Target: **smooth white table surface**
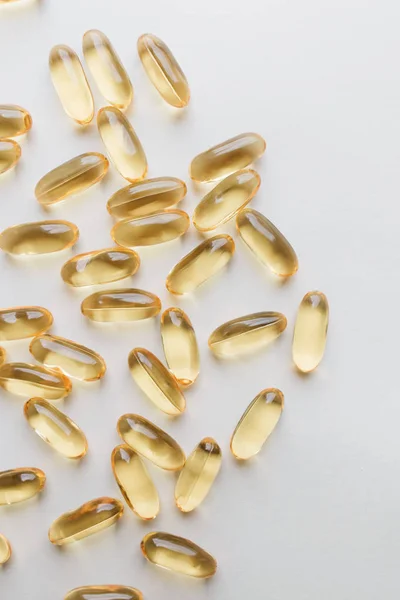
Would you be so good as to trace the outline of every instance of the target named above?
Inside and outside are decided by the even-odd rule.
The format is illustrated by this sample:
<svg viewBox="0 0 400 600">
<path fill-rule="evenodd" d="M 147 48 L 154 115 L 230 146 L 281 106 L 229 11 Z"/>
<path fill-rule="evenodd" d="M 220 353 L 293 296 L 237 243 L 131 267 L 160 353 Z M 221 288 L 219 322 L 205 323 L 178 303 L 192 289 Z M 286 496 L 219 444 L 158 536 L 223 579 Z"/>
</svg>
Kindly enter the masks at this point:
<svg viewBox="0 0 400 600">
<path fill-rule="evenodd" d="M 71 220 L 79 226 L 82 236 L 73 251 L 23 262 L 0 254 L 1 306 L 42 304 L 55 314 L 54 332 L 91 346 L 105 357 L 109 370 L 101 384 L 75 385 L 71 397 L 58 404 L 86 431 L 90 448 L 86 459 L 77 463 L 61 459 L 30 430 L 22 415 L 23 399 L 0 392 L 0 470 L 30 465 L 44 469 L 48 478 L 45 492 L 32 501 L 0 509 L 0 531 L 10 538 L 14 551 L 12 561 L 0 571 L 0 600 L 61 600 L 69 589 L 83 584 L 118 583 L 140 588 L 148 600 L 251 600 L 395 600 L 399 591 L 399 457 L 398 338 L 399 188 L 400 91 L 398 73 L 400 7 L 396 2 L 257 0 L 194 3 L 158 0 L 143 4 L 126 0 L 45 0 L 0 7 L 0 103 L 17 103 L 31 110 L 35 126 L 22 142 L 23 156 L 18 167 L 0 180 L 0 227 L 51 217 Z M 47 60 L 50 48 L 57 43 L 69 44 L 81 54 L 81 37 L 88 28 L 100 28 L 110 37 L 131 76 L 136 94 L 128 114 L 147 152 L 150 176 L 171 175 L 187 180 L 189 192 L 181 207 L 191 213 L 208 186 L 196 187 L 188 179 L 188 164 L 195 154 L 242 131 L 257 131 L 267 139 L 267 153 L 256 165 L 263 183 L 252 205 L 266 214 L 287 236 L 299 255 L 300 272 L 283 286 L 276 282 L 237 238 L 232 223 L 220 229 L 235 236 L 237 252 L 226 270 L 190 297 L 171 297 L 163 284 L 170 267 L 201 239 L 193 229 L 180 241 L 140 251 L 142 266 L 137 275 L 117 286 L 137 286 L 159 294 L 164 307 L 180 305 L 194 322 L 201 348 L 202 370 L 197 384 L 187 392 L 187 413 L 175 420 L 169 419 L 140 394 L 127 369 L 127 352 L 141 345 L 162 356 L 158 319 L 138 323 L 96 326 L 80 314 L 80 302 L 89 291 L 68 290 L 59 276 L 60 267 L 72 254 L 109 246 L 112 221 L 105 208 L 107 198 L 125 183 L 113 168 L 102 184 L 44 213 L 32 193 L 37 180 L 50 169 L 84 151 L 104 151 L 95 124 L 80 130 L 64 113 L 50 81 Z M 48 543 L 47 528 L 58 515 L 102 494 L 121 498 L 110 468 L 110 452 L 119 441 L 114 425 L 124 412 L 139 412 L 173 434 L 188 453 L 204 435 L 216 437 L 224 451 L 223 469 L 208 498 L 194 514 L 184 516 L 174 507 L 174 476 L 149 466 L 161 496 L 162 510 L 155 522 L 143 524 L 128 508 L 118 526 L 61 550 Z M 223 321 L 258 310 L 278 310 L 288 315 L 288 329 L 278 341 L 256 356 L 234 362 L 215 361 L 207 347 L 208 334 Z M 189 537 L 217 557 L 219 569 L 212 581 L 196 581 L 158 569 L 143 559 L 138 545 L 145 532 L 158 529 Z M 298 376 L 291 363 L 291 339 L 297 306 L 304 293 L 314 288 L 325 292 L 330 302 L 331 318 L 326 355 L 319 369 L 309 377 Z M 273 386 L 283 389 L 287 405 L 279 425 L 258 458 L 241 465 L 229 453 L 229 437 L 244 408 L 261 389 Z M 175 112 L 160 99 L 145 75 L 136 52 L 136 38 L 145 31 L 157 34 L 171 46 L 189 80 L 193 98 L 187 110 Z M 10 360 L 29 360 L 28 341 L 5 344 Z M 105 104 L 93 85 L 97 108 Z"/>
</svg>

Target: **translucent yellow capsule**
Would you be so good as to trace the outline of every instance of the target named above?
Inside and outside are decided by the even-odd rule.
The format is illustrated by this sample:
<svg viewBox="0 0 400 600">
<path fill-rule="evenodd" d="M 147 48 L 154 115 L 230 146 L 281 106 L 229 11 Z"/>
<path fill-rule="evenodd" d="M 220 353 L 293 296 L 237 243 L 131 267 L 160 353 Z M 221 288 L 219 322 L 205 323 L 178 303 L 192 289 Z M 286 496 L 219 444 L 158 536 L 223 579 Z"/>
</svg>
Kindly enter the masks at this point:
<svg viewBox="0 0 400 600">
<path fill-rule="evenodd" d="M 186 458 L 182 449 L 175 440 L 164 431 L 143 417 L 135 414 L 125 414 L 120 417 L 117 424 L 117 431 L 121 438 L 134 450 L 159 467 L 166 470 L 173 471 L 180 470 L 184 465 Z"/>
<path fill-rule="evenodd" d="M 154 354 L 143 348 L 135 348 L 129 353 L 128 362 L 131 374 L 137 384 L 151 401 L 161 410 L 166 413 L 174 416 L 182 413 L 185 409 L 186 404 L 185 399 L 174 376 L 165 367 Z"/>
<path fill-rule="evenodd" d="M 262 263 L 270 268 L 272 272 L 279 276 L 286 277 L 293 275 L 298 269 L 298 260 L 295 251 L 287 240 L 282 234 L 264 215 L 253 209 L 247 208 L 237 215 L 236 223 L 238 231 L 242 239 Z"/>
<path fill-rule="evenodd" d="M 46 220 L 12 226 L 4 230 L 0 235 L 0 248 L 7 253 L 15 255 L 34 255 L 50 253 L 61 251 L 71 247 L 76 243 L 79 237 L 79 231 L 76 225 L 70 222 L 61 220 Z"/>
<path fill-rule="evenodd" d="M 178 508 L 183 512 L 189 512 L 193 510 L 202 503 L 209 492 L 213 483 L 219 472 L 221 466 L 222 456 L 221 450 L 216 441 L 212 438 L 204 438 L 196 447 L 187 460 L 179 476 L 175 489 L 175 501 Z"/>
<path fill-rule="evenodd" d="M 174 294 L 185 294 L 194 290 L 219 271 L 229 262 L 233 255 L 235 249 L 235 245 L 233 239 L 229 235 L 221 234 L 212 237 L 201 243 L 177 263 L 170 272 L 167 277 L 166 284 L 168 291 Z"/>
<path fill-rule="evenodd" d="M 127 186 L 119 190 L 111 196 L 107 203 L 107 208 L 110 214 L 118 219 L 133 218 L 137 218 L 153 214 L 179 203 L 185 196 L 187 192 L 186 184 L 180 179 L 169 177 L 161 177 L 157 178 L 143 180 Z"/>
<path fill-rule="evenodd" d="M 124 509 L 123 504 L 119 501 L 113 498 L 107 497 L 101 497 L 87 502 L 76 509 L 65 513 L 55 520 L 50 527 L 48 535 L 51 543 L 59 546 L 74 542 L 99 532 L 116 523 L 122 516 Z"/>
<path fill-rule="evenodd" d="M 316 291 L 312 291 L 307 293 L 302 300 L 298 310 L 294 331 L 292 350 L 293 360 L 298 369 L 305 373 L 312 371 L 318 366 L 322 359 L 324 354 L 329 320 L 329 307 L 327 298 L 322 292 Z"/>
<path fill-rule="evenodd" d="M 65 112 L 80 125 L 86 125 L 92 121 L 94 114 L 94 103 L 92 94 L 81 63 L 76 53 L 69 47 L 65 45 L 57 45 L 52 48 L 49 57 L 49 64 L 52 81 Z"/>
<path fill-rule="evenodd" d="M 0 505 L 8 505 L 24 501 L 31 498 L 43 490 L 46 480 L 45 473 L 40 469 L 26 467 L 28 468 L 19 468 L 0 472 Z"/>
<path fill-rule="evenodd" d="M 159 512 L 160 504 L 157 490 L 143 462 L 137 453 L 132 450 L 128 445 L 124 444 L 114 448 L 111 458 L 112 469 L 116 480 L 121 492 L 130 508 L 141 518 L 145 520 L 150 520 L 155 518 Z"/>
<path fill-rule="evenodd" d="M 208 231 L 216 228 L 235 216 L 243 207 L 247 205 L 257 192 L 260 186 L 261 181 L 258 173 L 250 169 L 244 169 L 230 175 L 223 180 L 204 197 L 195 209 L 193 216 L 193 222 L 196 228 L 200 231 Z"/>
<path fill-rule="evenodd" d="M 21 149 L 18 143 L 13 140 L 0 140 L 0 175 L 13 168 L 21 157 Z"/>
<path fill-rule="evenodd" d="M 75 459 L 80 459 L 86 454 L 88 447 L 86 437 L 82 431 L 69 417 L 47 401 L 41 398 L 32 398 L 24 404 L 24 414 L 29 424 L 42 440 L 43 440 L 59 453 L 68 458 Z"/>
<path fill-rule="evenodd" d="M 6 358 L 6 352 L 4 348 L 0 347 L 0 366 L 5 362 Z"/>
<path fill-rule="evenodd" d="M 265 152 L 266 146 L 265 140 L 259 135 L 255 133 L 244 133 L 229 139 L 215 146 L 196 156 L 192 161 L 190 168 L 190 176 L 194 181 L 206 182 L 220 179 L 248 166 L 260 157 Z"/>
<path fill-rule="evenodd" d="M 2 565 L 6 563 L 11 557 L 12 551 L 11 546 L 8 540 L 4 535 L 0 534 L 0 565 Z"/>
<path fill-rule="evenodd" d="M 114 247 L 77 255 L 66 262 L 61 269 L 61 275 L 64 282 L 76 287 L 104 284 L 120 280 L 133 275 L 138 269 L 140 265 L 140 259 L 136 252 L 120 247 Z"/>
<path fill-rule="evenodd" d="M 156 565 L 182 574 L 200 578 L 207 578 L 212 576 L 216 573 L 217 565 L 216 560 L 208 553 L 200 547 L 188 539 L 163 532 L 154 532 L 146 534 L 141 543 L 141 550 L 147 560 Z"/>
<path fill-rule="evenodd" d="M 83 51 L 86 62 L 101 93 L 109 103 L 123 109 L 128 107 L 131 102 L 133 94 L 132 84 L 126 71 L 107 36 L 99 30 L 92 29 L 86 32 L 83 37 Z"/>
<path fill-rule="evenodd" d="M 43 334 L 34 338 L 31 343 L 29 349 L 34 358 L 39 362 L 50 368 L 57 368 L 63 371 L 66 375 L 80 380 L 89 381 L 94 381 L 103 377 L 106 371 L 106 365 L 103 358 L 94 351 L 82 345 L 64 338 L 48 334 Z"/>
<path fill-rule="evenodd" d="M 186 212 L 178 210 L 166 210 L 149 216 L 120 221 L 115 224 L 111 231 L 111 235 L 115 243 L 127 247 L 145 246 L 158 244 L 170 241 L 182 236 L 186 233 L 190 225 L 190 219 Z"/>
<path fill-rule="evenodd" d="M 96 586 L 85 586 L 73 589 L 65 596 L 64 600 L 143 600 L 143 596 L 140 591 L 131 587 L 116 585 L 100 585 Z"/>
<path fill-rule="evenodd" d="M 46 206 L 54 204 L 62 200 L 71 195 L 82 192 L 103 179 L 108 170 L 109 164 L 108 160 L 103 154 L 90 152 L 79 155 L 52 170 L 40 179 L 35 189 L 35 194 L 37 199 L 42 205 Z"/>
<path fill-rule="evenodd" d="M 186 387 L 192 385 L 198 376 L 200 367 L 200 358 L 196 335 L 189 317 L 179 308 L 174 307 L 165 310 L 161 317 L 161 334 L 164 352 L 169 369 L 177 379 L 179 384 Z"/>
<path fill-rule="evenodd" d="M 0 309 L 0 340 L 5 341 L 23 339 L 35 336 L 48 330 L 51 326 L 53 322 L 53 316 L 48 310 L 42 307 L 34 306 L 19 307 L 4 309 Z"/>
<path fill-rule="evenodd" d="M 236 458 L 244 460 L 251 458 L 258 453 L 274 429 L 280 418 L 284 404 L 284 395 L 280 390 L 273 388 L 262 390 L 249 405 L 239 421 L 232 436 L 230 445 L 231 451 Z"/>
<path fill-rule="evenodd" d="M 287 323 L 286 317 L 280 312 L 265 312 L 253 313 L 227 322 L 222 325 L 213 331 L 209 338 L 208 343 L 210 348 L 216 356 L 223 357 L 234 357 L 249 353 L 254 352 L 273 341 L 286 329 Z"/>
<path fill-rule="evenodd" d="M 139 56 L 148 77 L 159 93 L 166 102 L 171 105 L 178 108 L 184 107 L 189 103 L 190 97 L 190 89 L 186 78 L 175 58 L 166 44 L 160 39 L 154 35 L 150 34 L 143 34 L 138 40 L 137 44 Z"/>
<path fill-rule="evenodd" d="M 23 108 L 17 105 L 0 105 L 0 139 L 15 137 L 24 134 L 32 128 L 32 118 L 29 112 Z"/>
<path fill-rule="evenodd" d="M 149 292 L 143 290 L 132 288 L 123 288 L 121 289 L 97 292 L 84 299 L 81 305 L 81 310 L 83 315 L 94 321 L 105 322 L 135 321 L 150 318 L 155 316 L 161 311 L 161 303 L 159 298 L 155 295 Z"/>
<path fill-rule="evenodd" d="M 5 363 L 0 368 L 0 386 L 9 392 L 13 394 L 24 396 L 31 396 L 38 395 L 49 400 L 57 400 L 62 398 L 69 394 L 72 387 L 69 379 L 57 370 L 53 371 L 42 366 L 19 362 Z"/>
<path fill-rule="evenodd" d="M 115 107 L 110 106 L 101 108 L 98 113 L 97 120 L 98 127 L 101 137 L 109 155 L 115 167 L 126 180 L 133 182 L 142 179 L 146 176 L 147 170 L 147 161 L 145 153 L 139 139 L 129 121 L 119 109 Z"/>
</svg>

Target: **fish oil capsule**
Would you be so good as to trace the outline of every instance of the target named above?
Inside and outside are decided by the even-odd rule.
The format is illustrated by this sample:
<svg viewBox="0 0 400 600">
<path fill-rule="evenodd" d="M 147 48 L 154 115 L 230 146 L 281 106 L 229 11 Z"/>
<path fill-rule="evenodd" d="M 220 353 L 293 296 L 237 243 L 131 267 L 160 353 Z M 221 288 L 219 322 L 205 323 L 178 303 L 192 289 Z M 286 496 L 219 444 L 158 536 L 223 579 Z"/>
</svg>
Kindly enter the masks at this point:
<svg viewBox="0 0 400 600">
<path fill-rule="evenodd" d="M 11 546 L 8 540 L 4 535 L 0 534 L 0 565 L 2 565 L 6 563 L 11 557 L 12 552 L 11 547 Z"/>
<path fill-rule="evenodd" d="M 170 272 L 167 277 L 166 284 L 168 291 L 174 294 L 183 294 L 191 292 L 198 287 L 224 267 L 228 263 L 232 257 L 235 249 L 235 245 L 233 240 L 229 235 L 221 234 L 212 237 L 201 243 L 177 263 Z"/>
<path fill-rule="evenodd" d="M 0 340 L 4 341 L 24 339 L 43 333 L 49 329 L 53 322 L 53 316 L 48 310 L 42 307 L 34 306 L 19 307 L 4 309 L 0 309 Z"/>
<path fill-rule="evenodd" d="M 195 333 L 191 322 L 189 318 L 181 309 L 173 307 L 165 310 L 161 317 L 161 334 L 164 352 L 168 367 L 181 385 L 186 387 L 192 385 L 198 376 L 200 367 L 200 359 L 199 350 Z"/>
<path fill-rule="evenodd" d="M 93 29 L 86 32 L 83 37 L 83 51 L 86 62 L 97 85 L 101 93 L 109 103 L 116 106 L 121 109 L 127 108 L 132 101 L 133 91 L 131 82 L 127 73 L 111 43 L 107 36 L 101 31 Z"/>
<path fill-rule="evenodd" d="M 121 502 L 113 498 L 107 497 L 101 497 L 87 502 L 76 509 L 65 513 L 55 520 L 50 527 L 48 535 L 51 543 L 60 546 L 80 540 L 93 534 L 97 533 L 114 524 L 121 518 L 124 508 Z"/>
<path fill-rule="evenodd" d="M 92 94 L 81 63 L 76 53 L 69 47 L 65 45 L 57 45 L 52 48 L 49 57 L 49 62 L 50 72 L 53 84 L 63 107 L 68 116 L 81 125 L 86 125 L 92 121 L 94 114 L 94 103 Z"/>
<path fill-rule="evenodd" d="M 147 170 L 147 159 L 141 143 L 129 121 L 118 108 L 109 106 L 101 108 L 98 113 L 97 122 L 100 135 L 111 159 L 115 167 L 124 178 L 132 182 L 142 179 L 146 176 Z"/>
<path fill-rule="evenodd" d="M 143 600 L 143 596 L 141 592 L 135 588 L 117 585 L 100 585 L 96 586 L 85 586 L 73 589 L 65 596 L 64 600 Z"/>
<path fill-rule="evenodd" d="M 0 175 L 4 173 L 13 168 L 21 157 L 21 149 L 18 143 L 12 140 L 0 140 Z"/>
<path fill-rule="evenodd" d="M 248 208 L 238 213 L 236 221 L 238 231 L 241 237 L 246 244 L 262 263 L 270 268 L 272 272 L 279 276 L 288 277 L 294 274 L 298 269 L 298 260 L 295 251 L 287 240 L 277 228 L 263 215 L 256 210 Z"/>
<path fill-rule="evenodd" d="M 39 395 L 44 398 L 50 400 L 58 400 L 68 395 L 72 388 L 70 380 L 60 372 L 56 370 L 52 371 L 42 366 L 19 362 L 5 363 L 0 368 L 0 387 L 13 394 L 24 396 L 30 396 Z"/>
<path fill-rule="evenodd" d="M 109 164 L 108 160 L 103 154 L 90 152 L 79 155 L 52 170 L 40 179 L 35 189 L 35 194 L 38 201 L 45 206 L 51 205 L 59 202 L 69 196 L 75 194 L 82 192 L 103 179 L 108 170 Z"/>
<path fill-rule="evenodd" d="M 274 429 L 280 418 L 284 404 L 284 398 L 283 394 L 280 390 L 273 388 L 269 388 L 260 392 L 250 404 L 242 416 L 237 425 L 232 436 L 230 446 L 231 451 L 236 458 L 244 460 L 251 458 L 258 453 Z"/>
<path fill-rule="evenodd" d="M 29 112 L 23 108 L 17 105 L 0 105 L 0 139 L 12 138 L 26 133 L 32 128 L 32 118 Z"/>
<path fill-rule="evenodd" d="M 302 372 L 307 373 L 313 370 L 318 366 L 322 359 L 324 354 L 329 320 L 329 307 L 327 298 L 322 292 L 316 291 L 312 291 L 307 293 L 302 300 L 298 310 L 294 331 L 292 350 L 293 360 L 297 368 Z"/>
<path fill-rule="evenodd" d="M 187 190 L 186 184 L 180 179 L 169 177 L 159 177 L 136 182 L 121 189 L 114 193 L 107 202 L 107 209 L 112 216 L 119 219 L 133 218 L 137 218 L 154 214 L 179 203 L 186 196 Z"/>
<path fill-rule="evenodd" d="M 121 289 L 97 292 L 84 299 L 81 305 L 81 310 L 83 315 L 94 321 L 108 322 L 135 321 L 150 318 L 155 316 L 161 311 L 161 303 L 159 298 L 155 295 L 146 291 L 134 288 L 125 288 Z"/>
<path fill-rule="evenodd" d="M 165 210 L 165 211 L 144 217 L 140 217 L 132 220 L 123 220 L 116 223 L 111 231 L 111 235 L 115 243 L 127 247 L 145 246 L 158 244 L 170 241 L 182 236 L 186 233 L 190 225 L 190 221 L 189 216 L 185 212 L 178 210 Z"/>
<path fill-rule="evenodd" d="M 125 414 L 120 417 L 117 424 L 117 431 L 121 438 L 134 450 L 142 456 L 164 470 L 175 471 L 180 470 L 185 463 L 186 458 L 182 449 L 175 440 L 164 431 L 143 417 L 135 414 Z"/>
<path fill-rule="evenodd" d="M 209 338 L 208 343 L 210 348 L 215 355 L 219 357 L 234 357 L 253 352 L 258 350 L 280 336 L 287 326 L 287 320 L 285 316 L 278 312 L 260 312 L 244 316 L 227 322 L 222 325 L 213 331 Z"/>
<path fill-rule="evenodd" d="M 243 169 L 228 176 L 207 194 L 196 207 L 193 216 L 193 222 L 196 228 L 200 231 L 208 231 L 216 228 L 235 216 L 243 207 L 247 205 L 257 192 L 261 182 L 260 177 L 256 171 L 249 169 Z"/>
<path fill-rule="evenodd" d="M 207 578 L 212 576 L 216 573 L 217 565 L 216 560 L 208 553 L 200 547 L 188 539 L 163 532 L 154 532 L 146 534 L 141 543 L 141 550 L 147 560 L 155 565 L 186 575 L 199 578 Z"/>
<path fill-rule="evenodd" d="M 143 34 L 138 40 L 137 44 L 139 57 L 143 65 L 147 75 L 154 86 L 165 101 L 172 106 L 179 108 L 185 107 L 189 103 L 190 97 L 190 91 L 187 80 L 175 58 L 166 44 L 160 39 L 154 35 L 150 34 Z"/>
<path fill-rule="evenodd" d="M 174 376 L 170 373 L 154 354 L 143 348 L 135 348 L 130 353 L 128 357 L 128 362 L 130 371 L 133 378 L 141 389 L 146 395 L 159 409 L 168 414 L 176 416 L 184 411 L 186 404 L 185 399 Z"/>
<path fill-rule="evenodd" d="M 190 176 L 193 180 L 201 182 L 208 182 L 220 179 L 248 166 L 263 155 L 266 148 L 266 142 L 261 136 L 255 133 L 244 133 L 227 140 L 215 146 L 196 156 L 192 161 L 190 167 Z"/>
<path fill-rule="evenodd" d="M 81 459 L 87 452 L 88 446 L 86 438 L 82 431 L 69 417 L 47 401 L 41 398 L 32 398 L 24 404 L 24 414 L 30 426 L 38 435 L 43 440 L 58 452 L 67 458 L 74 459 Z"/>
<path fill-rule="evenodd" d="M 121 445 L 113 449 L 111 460 L 113 473 L 122 494 L 128 505 L 136 515 L 145 520 L 150 520 L 155 518 L 159 511 L 160 504 L 157 490 L 141 458 L 128 445 Z"/>
<path fill-rule="evenodd" d="M 72 247 L 77 241 L 79 237 L 79 231 L 76 225 L 70 222 L 61 220 L 46 220 L 12 226 L 4 230 L 0 235 L 0 248 L 7 253 L 14 255 L 34 255 L 51 253 L 61 251 Z"/>
<path fill-rule="evenodd" d="M 5 362 L 6 358 L 6 352 L 4 348 L 0 347 L 0 366 Z"/>
<path fill-rule="evenodd" d="M 203 502 L 220 470 L 222 458 L 221 449 L 215 440 L 211 438 L 204 438 L 197 446 L 187 460 L 179 476 L 175 489 L 175 501 L 178 508 L 183 512 L 189 512 L 193 510 Z"/>
<path fill-rule="evenodd" d="M 64 282 L 76 287 L 104 284 L 120 280 L 135 274 L 140 265 L 140 259 L 136 252 L 123 248 L 114 247 L 90 252 L 77 255 L 66 262 L 61 269 L 61 276 Z"/>
<path fill-rule="evenodd" d="M 0 472 L 0 505 L 8 505 L 24 501 L 31 498 L 43 490 L 46 480 L 45 474 L 41 469 L 29 468 L 19 468 Z"/>
</svg>

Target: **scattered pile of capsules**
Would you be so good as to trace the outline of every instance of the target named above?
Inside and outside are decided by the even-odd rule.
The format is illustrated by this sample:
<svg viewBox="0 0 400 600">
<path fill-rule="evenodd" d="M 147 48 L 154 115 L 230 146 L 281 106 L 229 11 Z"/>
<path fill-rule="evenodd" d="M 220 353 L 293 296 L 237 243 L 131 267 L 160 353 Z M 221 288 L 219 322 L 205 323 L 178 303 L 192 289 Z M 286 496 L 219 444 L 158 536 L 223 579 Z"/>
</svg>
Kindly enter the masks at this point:
<svg viewBox="0 0 400 600">
<path fill-rule="evenodd" d="M 74 256 L 62 266 L 61 275 L 66 284 L 77 287 L 110 283 L 136 274 L 141 262 L 133 248 L 162 243 L 184 235 L 191 224 L 188 214 L 174 208 L 186 195 L 185 182 L 169 177 L 146 179 L 147 159 L 141 143 L 122 110 L 131 104 L 133 93 L 131 80 L 105 34 L 93 29 L 83 36 L 83 54 L 98 88 L 111 105 L 98 110 L 97 126 L 112 164 L 130 184 L 116 192 L 107 202 L 108 211 L 118 220 L 110 233 L 117 246 Z M 6 352 L 0 348 L 0 386 L 12 393 L 28 397 L 23 413 L 32 429 L 55 450 L 69 458 L 80 459 L 87 453 L 87 439 L 79 426 L 50 402 L 64 397 L 71 391 L 71 377 L 91 382 L 105 376 L 106 363 L 95 351 L 69 340 L 48 333 L 53 321 L 51 313 L 43 307 L 28 306 L 0 310 L 0 341 L 33 338 L 29 350 L 38 364 L 6 362 Z M 235 217 L 239 236 L 263 264 L 279 277 L 293 276 L 299 267 L 296 253 L 280 231 L 261 213 L 246 207 L 260 187 L 260 176 L 248 166 L 263 154 L 266 146 L 262 136 L 245 132 L 196 156 L 190 166 L 190 178 L 201 183 L 221 180 L 196 206 L 192 221 L 199 232 L 209 232 Z M 191 512 L 205 499 L 219 471 L 223 455 L 217 442 L 211 438 L 202 439 L 187 459 L 174 438 L 140 415 L 127 413 L 118 419 L 117 430 L 124 443 L 113 450 L 111 460 L 114 476 L 128 506 L 142 519 L 154 519 L 159 511 L 159 496 L 142 459 L 147 459 L 162 469 L 180 472 L 175 489 L 175 500 L 180 511 Z M 144 348 L 133 348 L 128 357 L 129 370 L 140 389 L 164 413 L 177 416 L 186 409 L 182 389 L 195 383 L 200 368 L 199 351 L 194 329 L 188 316 L 180 308 L 169 308 L 161 315 L 161 334 L 167 367 L 153 354 Z M 235 357 L 258 350 L 278 337 L 288 325 L 284 315 L 277 312 L 260 312 L 239 317 L 218 327 L 209 337 L 209 347 L 217 357 Z M 179 261 L 167 275 L 166 288 L 173 294 L 190 293 L 223 268 L 232 258 L 236 244 L 230 235 L 222 234 L 207 238 Z M 50 70 L 52 81 L 66 113 L 79 124 L 88 124 L 94 117 L 93 97 L 78 55 L 68 46 L 55 46 L 50 53 Z M 271 388 L 261 391 L 245 410 L 232 435 L 230 449 L 237 459 L 246 460 L 258 453 L 278 422 L 285 402 L 281 390 Z M 300 303 L 293 338 L 293 361 L 300 371 L 309 372 L 317 367 L 324 353 L 329 315 L 328 302 L 323 292 L 308 292 Z M 140 544 L 143 554 L 153 564 L 202 579 L 215 574 L 216 559 L 188 539 L 161 532 L 147 533 Z M 106 157 L 97 153 L 85 153 L 57 167 L 40 180 L 34 193 L 43 206 L 52 205 L 101 181 L 110 166 Z M 154 35 L 146 34 L 138 39 L 138 52 L 146 73 L 165 102 L 180 109 L 188 104 L 190 95 L 187 79 L 168 47 Z M 13 255 L 32 255 L 55 252 L 73 246 L 79 235 L 76 225 L 59 219 L 16 225 L 0 233 L 0 248 Z M 158 296 L 140 289 L 124 288 L 96 292 L 83 300 L 81 310 L 87 318 L 101 322 L 133 321 L 155 317 L 162 310 Z M 63 545 L 98 532 L 116 522 L 123 515 L 123 504 L 115 498 L 96 498 L 54 520 L 48 535 L 52 544 Z M 26 133 L 33 126 L 30 114 L 21 107 L 4 105 L 0 107 L 0 170 L 4 172 L 15 165 L 22 153 L 18 144 L 10 138 Z M 10 504 L 28 499 L 42 490 L 47 477 L 39 468 L 20 468 L 0 473 L 0 504 Z M 69 600 L 90 599 L 107 592 L 107 598 L 141 600 L 140 591 L 122 586 L 89 586 L 70 591 L 65 598 Z M 0 535 L 0 563 L 6 562 L 12 553 L 7 539 Z"/>
</svg>

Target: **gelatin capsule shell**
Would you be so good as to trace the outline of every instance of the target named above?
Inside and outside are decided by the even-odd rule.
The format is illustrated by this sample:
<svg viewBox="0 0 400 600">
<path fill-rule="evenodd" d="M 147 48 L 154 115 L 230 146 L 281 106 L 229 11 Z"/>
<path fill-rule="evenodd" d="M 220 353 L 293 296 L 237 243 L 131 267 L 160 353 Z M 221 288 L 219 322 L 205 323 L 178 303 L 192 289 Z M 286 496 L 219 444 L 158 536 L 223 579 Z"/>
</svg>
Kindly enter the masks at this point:
<svg viewBox="0 0 400 600">
<path fill-rule="evenodd" d="M 161 317 L 161 334 L 164 352 L 169 369 L 176 378 L 181 386 L 186 387 L 192 385 L 197 378 L 200 370 L 200 355 L 196 335 L 189 317 L 179 308 L 172 307 L 164 311 Z"/>
<path fill-rule="evenodd" d="M 4 535 L 0 534 L 0 565 L 4 565 L 11 557 L 12 551 L 10 543 L 6 537 Z"/>
<path fill-rule="evenodd" d="M 74 589 L 67 593 L 64 600 L 143 600 L 143 596 L 141 592 L 135 588 L 118 585 L 98 585 L 94 586 L 85 586 Z"/>
<path fill-rule="evenodd" d="M 327 298 L 322 292 L 316 291 L 312 291 L 307 293 L 302 300 L 299 307 L 294 330 L 292 349 L 293 360 L 297 368 L 302 372 L 306 373 L 310 372 L 316 368 L 322 360 L 325 349 L 329 319 L 329 306 Z"/>
<path fill-rule="evenodd" d="M 47 309 L 37 306 L 23 306 L 4 309 L 0 309 L 0 341 L 6 341 L 24 339 L 46 332 L 50 328 L 53 323 L 53 316 Z"/>
<path fill-rule="evenodd" d="M 131 250 L 120 247 L 113 247 L 80 254 L 75 256 L 65 263 L 61 270 L 61 276 L 65 283 L 75 287 L 79 287 L 109 283 L 120 280 L 135 274 L 139 268 L 140 264 L 140 259 L 137 253 Z"/>
<path fill-rule="evenodd" d="M 77 241 L 79 237 L 79 231 L 76 225 L 70 222 L 61 220 L 46 220 L 12 226 L 4 230 L 0 235 L 0 248 L 7 253 L 14 255 L 34 255 L 51 253 L 65 250 L 73 246 Z"/>
<path fill-rule="evenodd" d="M 32 118 L 29 112 L 25 109 L 17 105 L 0 104 L 0 140 L 19 136 L 28 132 L 32 126 Z"/>
<path fill-rule="evenodd" d="M 171 241 L 184 235 L 187 231 L 190 225 L 190 219 L 186 212 L 178 210 L 167 210 L 145 217 L 141 217 L 131 220 L 123 220 L 116 223 L 111 231 L 111 235 L 115 243 L 128 248 L 153 245 Z"/>
<path fill-rule="evenodd" d="M 0 386 L 12 394 L 23 396 L 34 396 L 39 395 L 45 399 L 54 400 L 58 400 L 69 394 L 72 388 L 70 380 L 58 370 L 53 371 L 42 366 L 19 362 L 5 363 L 0 367 Z"/>
<path fill-rule="evenodd" d="M 8 171 L 14 167 L 20 159 L 21 155 L 21 148 L 18 143 L 12 140 L 0 140 L 0 175 Z"/>
<path fill-rule="evenodd" d="M 5 363 L 6 359 L 6 350 L 4 348 L 0 347 L 0 366 Z"/>
<path fill-rule="evenodd" d="M 161 303 L 158 297 L 151 293 L 146 291 L 134 288 L 122 288 L 124 289 L 111 290 L 94 293 L 83 300 L 81 307 L 82 313 L 91 320 L 101 322 L 116 322 L 133 321 L 150 318 L 155 316 L 161 311 Z"/>
<path fill-rule="evenodd" d="M 28 467 L 24 468 L 19 468 L 0 472 L 0 505 L 8 505 L 27 500 L 31 498 L 43 490 L 46 480 L 46 475 L 42 470 L 35 468 Z"/>
</svg>

